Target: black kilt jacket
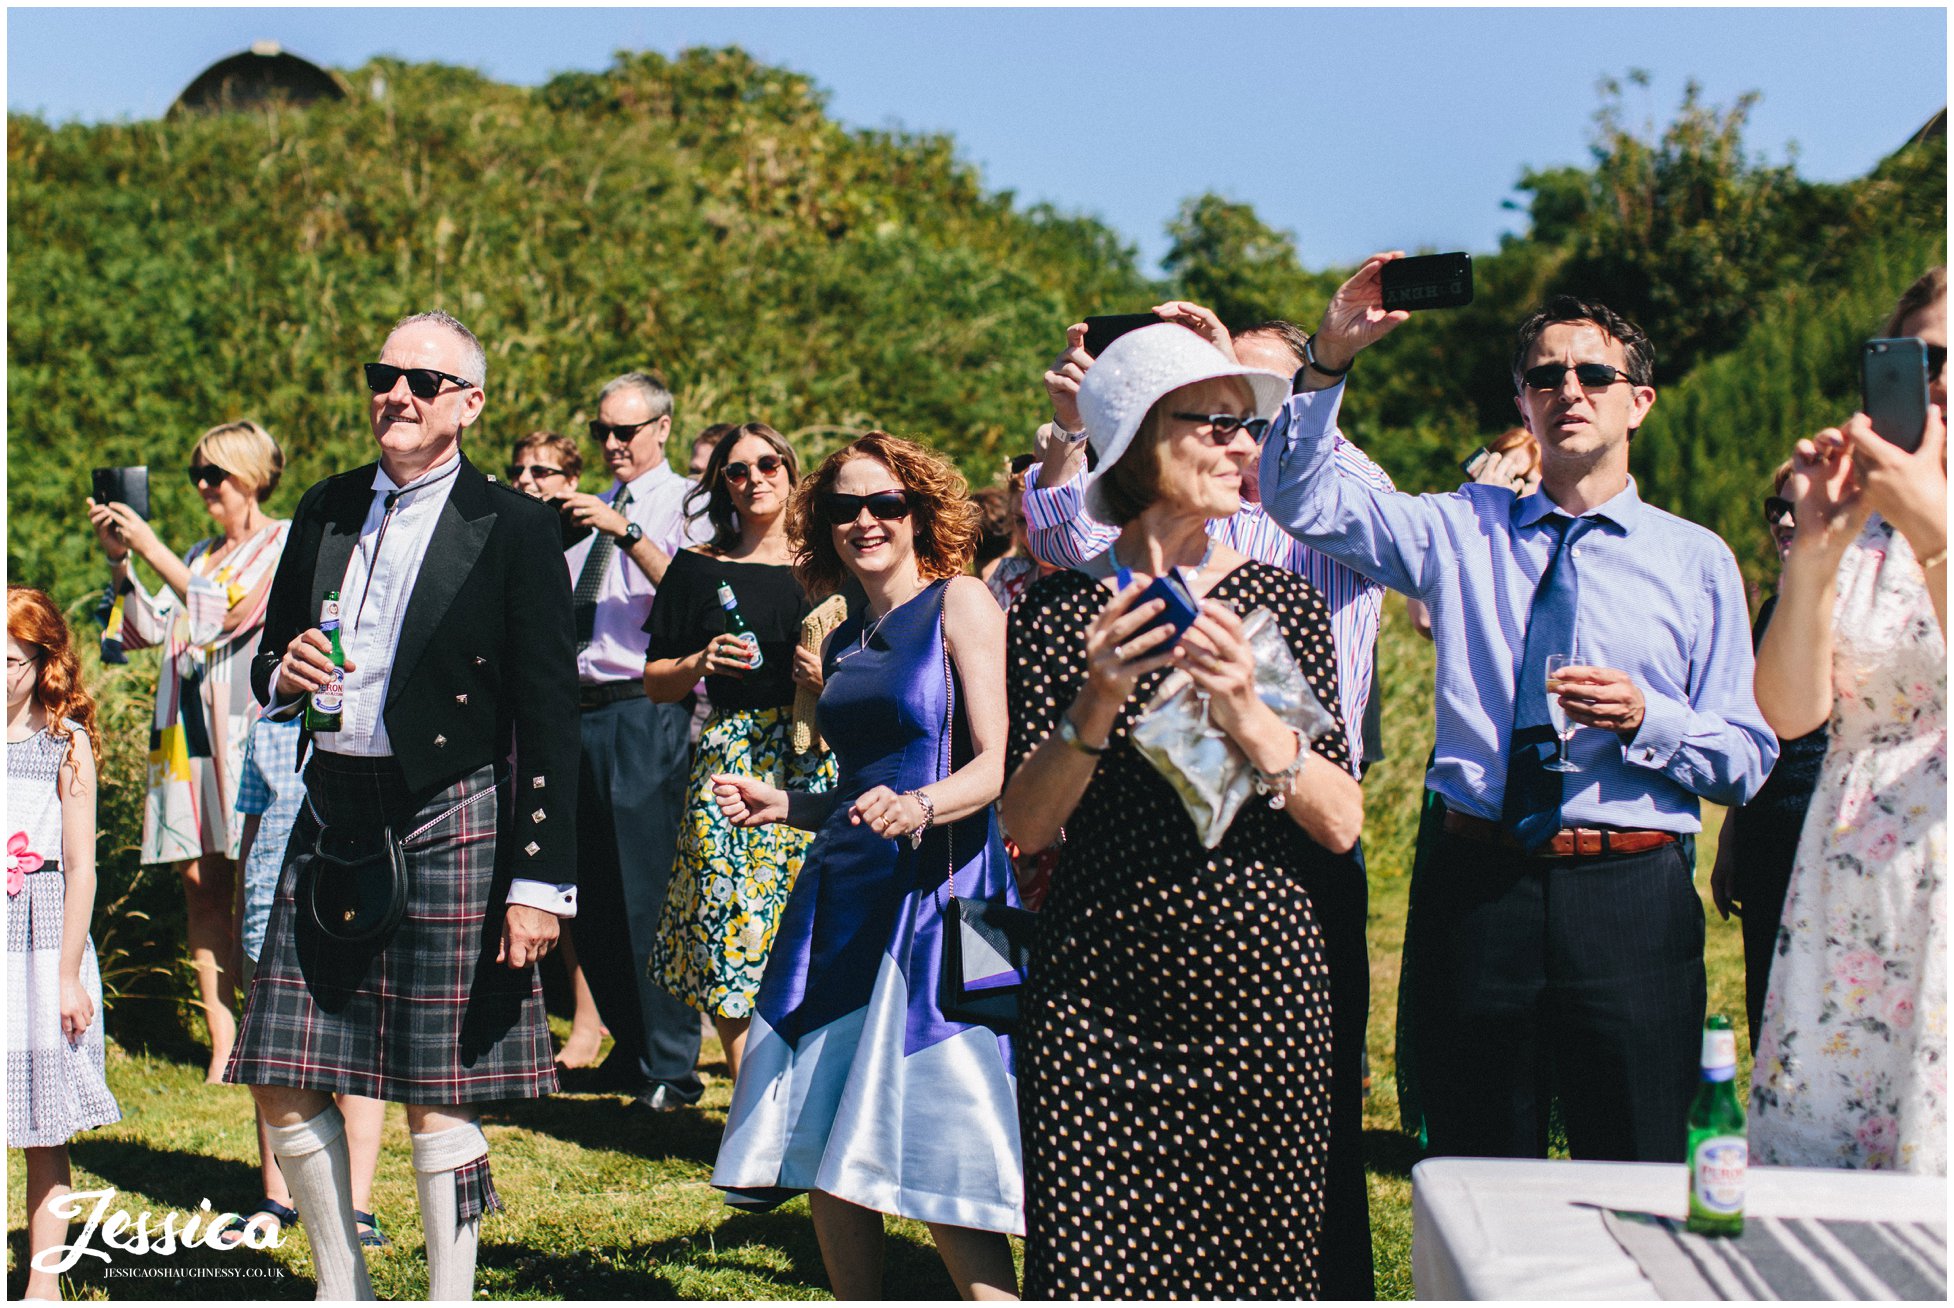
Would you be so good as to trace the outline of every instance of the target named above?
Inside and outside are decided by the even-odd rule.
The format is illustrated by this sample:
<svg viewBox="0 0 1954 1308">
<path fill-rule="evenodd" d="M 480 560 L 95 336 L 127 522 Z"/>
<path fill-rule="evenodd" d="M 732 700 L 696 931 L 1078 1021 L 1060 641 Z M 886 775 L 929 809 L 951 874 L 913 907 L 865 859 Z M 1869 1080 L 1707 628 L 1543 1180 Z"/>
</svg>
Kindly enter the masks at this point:
<svg viewBox="0 0 1954 1308">
<path fill-rule="evenodd" d="M 581 746 L 571 588 L 562 560 L 559 518 L 554 509 L 486 476 L 463 457 L 409 600 L 383 710 L 385 728 L 412 798 L 426 797 L 513 753 L 513 838 L 503 843 L 509 865 L 499 874 L 557 884 L 575 883 L 577 792 Z M 374 463 L 312 485 L 299 502 L 270 595 L 261 643 L 252 665 L 252 687 L 260 702 L 270 704 L 278 664 L 292 639 L 318 623 L 325 593 L 341 587 L 372 499 Z"/>
</svg>

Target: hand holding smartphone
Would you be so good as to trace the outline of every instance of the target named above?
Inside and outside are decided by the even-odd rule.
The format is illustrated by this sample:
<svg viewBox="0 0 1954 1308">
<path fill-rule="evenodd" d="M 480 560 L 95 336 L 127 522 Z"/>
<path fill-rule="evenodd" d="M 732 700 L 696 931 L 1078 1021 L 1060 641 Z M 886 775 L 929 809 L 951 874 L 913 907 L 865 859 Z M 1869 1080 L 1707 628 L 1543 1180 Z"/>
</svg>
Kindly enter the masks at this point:
<svg viewBox="0 0 1954 1308">
<path fill-rule="evenodd" d="M 1193 623 L 1200 612 L 1199 602 L 1175 571 L 1170 569 L 1151 583 L 1134 601 L 1131 608 L 1135 610 L 1156 599 L 1164 601 L 1165 609 L 1133 636 L 1138 636 L 1165 624 L 1173 626 L 1176 641 Z M 1118 589 L 1123 591 L 1132 584 L 1132 572 L 1122 565 L 1117 571 L 1116 580 Z"/>
<path fill-rule="evenodd" d="M 1924 434 L 1929 398 L 1929 384 L 1925 343 L 1917 337 L 1870 339 L 1862 345 L 1862 408 L 1877 435 L 1907 452 L 1917 452 Z"/>
</svg>

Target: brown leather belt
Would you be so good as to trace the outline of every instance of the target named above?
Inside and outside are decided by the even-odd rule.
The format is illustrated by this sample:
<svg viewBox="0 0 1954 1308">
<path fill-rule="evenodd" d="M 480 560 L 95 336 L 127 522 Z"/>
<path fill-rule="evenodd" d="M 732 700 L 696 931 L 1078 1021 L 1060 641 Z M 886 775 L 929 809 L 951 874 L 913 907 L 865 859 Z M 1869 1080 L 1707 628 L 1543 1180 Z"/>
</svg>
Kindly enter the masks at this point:
<svg viewBox="0 0 1954 1308">
<path fill-rule="evenodd" d="M 1535 857 L 1568 857 L 1639 853 L 1677 842 L 1676 834 L 1654 830 L 1623 830 L 1600 828 L 1568 828 L 1557 832 L 1548 845 L 1534 852 Z M 1443 819 L 1444 831 L 1467 839 L 1515 850 L 1520 848 L 1516 840 L 1496 822 L 1448 810 Z"/>
<path fill-rule="evenodd" d="M 612 682 L 580 685 L 578 694 L 580 710 L 590 710 L 627 699 L 644 697 L 645 691 L 641 680 L 622 680 Z"/>
</svg>

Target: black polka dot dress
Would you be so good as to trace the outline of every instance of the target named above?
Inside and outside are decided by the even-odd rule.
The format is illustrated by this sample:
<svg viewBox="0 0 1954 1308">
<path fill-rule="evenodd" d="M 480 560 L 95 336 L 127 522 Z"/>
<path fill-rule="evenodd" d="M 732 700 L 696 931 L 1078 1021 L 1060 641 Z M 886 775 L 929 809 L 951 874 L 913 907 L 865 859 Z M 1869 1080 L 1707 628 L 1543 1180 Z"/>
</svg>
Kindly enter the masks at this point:
<svg viewBox="0 0 1954 1308">
<path fill-rule="evenodd" d="M 1026 1298 L 1309 1298 L 1319 1294 L 1330 1100 L 1331 1018 L 1322 936 L 1302 882 L 1313 861 L 1333 858 L 1288 817 L 1251 796 L 1215 850 L 1204 849 L 1176 794 L 1127 739 L 1132 720 L 1165 673 L 1144 679 L 1122 712 L 1085 795 L 1066 823 L 1066 840 L 1039 927 L 1018 1050 L 1027 1203 Z M 1085 681 L 1084 632 L 1112 596 L 1104 585 L 1072 571 L 1036 583 L 1012 610 L 1009 642 L 1010 768 L 1014 770 L 1052 730 Z M 1243 614 L 1269 607 L 1319 698 L 1338 713 L 1330 620 L 1319 594 L 1295 575 L 1250 561 L 1223 578 L 1209 594 Z M 1341 727 L 1314 745 L 1323 765 L 1346 766 Z"/>
</svg>

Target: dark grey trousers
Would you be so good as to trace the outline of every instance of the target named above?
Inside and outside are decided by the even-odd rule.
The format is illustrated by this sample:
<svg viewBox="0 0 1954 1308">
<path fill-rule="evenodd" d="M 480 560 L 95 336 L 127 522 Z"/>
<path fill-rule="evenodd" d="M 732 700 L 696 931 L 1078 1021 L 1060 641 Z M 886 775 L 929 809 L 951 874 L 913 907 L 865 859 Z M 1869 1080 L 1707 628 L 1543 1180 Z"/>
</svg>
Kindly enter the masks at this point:
<svg viewBox="0 0 1954 1308">
<path fill-rule="evenodd" d="M 573 927 L 578 956 L 602 1018 L 616 1042 L 603 1070 L 628 1090 L 666 1084 L 671 1097 L 689 1104 L 704 1090 L 695 1068 L 702 1037 L 699 1014 L 647 975 L 647 964 L 672 872 L 689 771 L 690 705 L 660 704 L 634 697 L 582 712 L 582 760 L 578 800 L 579 906 Z"/>
</svg>

